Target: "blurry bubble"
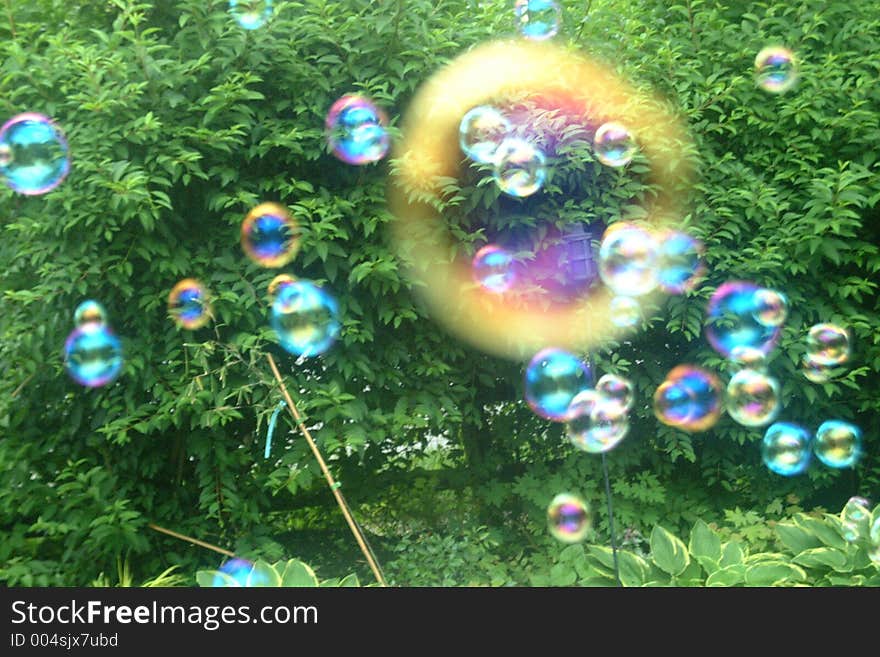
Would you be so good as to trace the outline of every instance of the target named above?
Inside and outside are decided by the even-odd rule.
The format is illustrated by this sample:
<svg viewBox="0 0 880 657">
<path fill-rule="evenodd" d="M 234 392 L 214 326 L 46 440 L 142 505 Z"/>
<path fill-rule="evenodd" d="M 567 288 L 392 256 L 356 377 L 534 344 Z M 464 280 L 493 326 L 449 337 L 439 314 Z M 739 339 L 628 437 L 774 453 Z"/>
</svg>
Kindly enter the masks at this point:
<svg viewBox="0 0 880 657">
<path fill-rule="evenodd" d="M 496 108 L 483 105 L 469 110 L 462 119 L 459 130 L 459 143 L 464 154 L 475 162 L 483 164 L 493 163 L 498 147 L 511 131 L 512 126 L 509 120 Z"/>
<path fill-rule="evenodd" d="M 599 400 L 599 395 L 594 389 L 588 388 L 581 391 L 573 397 L 565 414 L 566 422 L 566 432 L 568 437 L 574 445 L 582 449 L 583 438 L 589 431 L 592 426 L 592 414 Z"/>
<path fill-rule="evenodd" d="M 563 493 L 554 497 L 547 509 L 548 523 L 549 529 L 554 538 L 566 543 L 575 543 L 583 541 L 586 537 L 591 527 L 591 515 L 587 505 L 579 496 Z"/>
<path fill-rule="evenodd" d="M 718 420 L 723 410 L 721 400 L 721 384 L 716 375 L 703 369 L 687 365 L 680 365 L 670 371 L 665 380 L 657 389 L 654 396 L 654 414 L 663 423 L 690 432 L 704 431 L 712 427 Z"/>
<path fill-rule="evenodd" d="M 802 360 L 802 371 L 805 377 L 810 381 L 814 383 L 822 383 L 827 382 L 842 375 L 846 371 L 844 367 L 837 365 L 827 365 L 813 361 L 808 353 Z"/>
<path fill-rule="evenodd" d="M 741 425 L 753 427 L 766 425 L 775 419 L 780 409 L 780 388 L 777 380 L 761 372 L 750 369 L 742 369 L 732 377 L 727 387 L 726 407 L 730 416 Z"/>
<path fill-rule="evenodd" d="M 634 392 L 632 383 L 623 377 L 611 374 L 605 374 L 598 381 L 595 388 L 604 401 L 617 406 L 623 414 L 627 412 L 632 408 L 634 401 Z"/>
<path fill-rule="evenodd" d="M 361 95 L 351 94 L 340 98 L 331 106 L 325 121 L 326 133 L 330 149 L 338 159 L 349 164 L 360 165 L 380 161 L 387 153 L 390 146 L 390 138 L 387 131 L 387 119 L 384 113 L 369 99 Z"/>
<path fill-rule="evenodd" d="M 596 158 L 604 165 L 614 167 L 623 167 L 631 161 L 637 150 L 636 143 L 628 129 L 622 124 L 614 122 L 608 122 L 599 127 L 594 136 L 593 148 Z"/>
<path fill-rule="evenodd" d="M 237 582 L 239 586 L 244 587 L 248 585 L 248 578 L 254 566 L 253 562 L 238 558 L 234 558 L 227 561 L 220 567 L 219 571 L 227 575 Z M 226 587 L 226 580 L 219 577 L 215 577 L 212 583 L 212 587 Z"/>
<path fill-rule="evenodd" d="M 854 496 L 849 499 L 841 511 L 840 518 L 844 531 L 844 537 L 847 541 L 852 542 L 856 541 L 862 533 L 863 529 L 867 527 L 871 514 L 869 501 L 862 497 Z"/>
<path fill-rule="evenodd" d="M 684 233 L 676 231 L 669 231 L 661 235 L 659 240 L 658 257 L 658 264 L 659 270 L 658 277 L 659 287 L 668 294 L 682 294 L 694 288 L 704 273 L 702 257 L 704 249 L 700 241 Z"/>
<path fill-rule="evenodd" d="M 264 26 L 272 17 L 272 0 L 230 0 L 229 5 L 229 11 L 232 16 L 241 27 L 248 30 L 254 30 Z"/>
<path fill-rule="evenodd" d="M 779 46 L 771 46 L 761 50 L 755 58 L 755 75 L 757 85 L 766 91 L 773 93 L 782 93 L 792 88 L 798 80 L 798 66 L 794 54 L 789 49 Z"/>
<path fill-rule="evenodd" d="M 828 323 L 814 325 L 809 330 L 806 341 L 807 350 L 806 357 L 813 364 L 830 366 L 842 364 L 848 360 L 850 353 L 850 344 L 848 332 L 844 328 Z"/>
<path fill-rule="evenodd" d="M 796 475 L 803 472 L 809 464 L 811 453 L 809 432 L 802 427 L 792 423 L 784 422 L 777 422 L 768 428 L 762 441 L 762 458 L 766 466 L 775 473 L 786 476 Z"/>
<path fill-rule="evenodd" d="M 758 310 L 756 292 L 759 288 L 752 283 L 743 281 L 731 281 L 723 284 L 717 289 L 708 302 L 706 326 L 706 336 L 712 347 L 723 356 L 730 357 L 736 347 L 746 347 L 759 350 L 766 354 L 775 346 L 780 334 L 780 327 L 762 325 L 756 318 Z"/>
<path fill-rule="evenodd" d="M 564 350 L 555 348 L 547 348 L 537 353 L 528 364 L 525 371 L 525 397 L 528 404 L 536 414 L 550 420 L 562 422 L 568 419 L 568 413 L 572 400 L 581 392 L 590 388 L 591 375 L 589 367 L 578 357 Z"/>
<path fill-rule="evenodd" d="M 638 301 L 632 297 L 624 296 L 616 296 L 610 301 L 609 312 L 612 324 L 618 327 L 623 328 L 635 326 L 640 321 L 641 315 L 641 310 Z"/>
<path fill-rule="evenodd" d="M 299 230 L 297 224 L 285 208 L 275 203 L 262 203 L 251 210 L 243 221 L 241 229 L 241 241 L 242 247 L 248 257 L 260 266 L 268 268 L 277 268 L 288 264 L 295 256 L 299 247 Z"/>
<path fill-rule="evenodd" d="M 787 298 L 783 293 L 773 290 L 761 288 L 755 292 L 755 318 L 761 325 L 772 327 L 777 327 L 782 326 L 787 317 L 788 309 L 788 302 Z"/>
<path fill-rule="evenodd" d="M 269 296 L 273 298 L 277 295 L 278 290 L 284 285 L 295 282 L 297 279 L 293 276 L 289 274 L 279 274 L 272 279 L 269 284 L 267 290 Z"/>
<path fill-rule="evenodd" d="M 558 33 L 561 20 L 561 11 L 558 3 L 552 0 L 516 0 L 514 8 L 516 23 L 521 34 L 525 37 L 532 40 L 545 40 L 554 36 Z"/>
<path fill-rule="evenodd" d="M 603 281 L 615 294 L 633 297 L 646 294 L 657 286 L 657 244 L 649 231 L 633 224 L 615 224 L 604 234 L 599 253 L 599 272 Z"/>
<path fill-rule="evenodd" d="M 69 375 L 79 384 L 88 387 L 100 387 L 112 382 L 119 374 L 123 365 L 122 348 L 119 340 L 106 324 L 95 322 L 81 324 L 68 336 L 64 346 L 64 363 Z"/>
<path fill-rule="evenodd" d="M 278 336 L 281 346 L 289 352 L 304 357 L 322 354 L 330 348 L 339 334 L 341 327 L 338 304 L 335 298 L 322 288 L 310 281 L 298 280 L 280 286 L 272 305 L 270 323 Z"/>
<path fill-rule="evenodd" d="M 212 317 L 211 308 L 208 292 L 202 283 L 196 279 L 188 278 L 180 281 L 172 289 L 168 298 L 168 311 L 170 316 L 179 327 L 192 330 L 200 328 L 207 324 Z"/>
<path fill-rule="evenodd" d="M 475 255 L 472 263 L 474 280 L 486 290 L 496 293 L 502 293 L 508 290 L 515 282 L 514 260 L 511 253 L 499 246 L 490 244 L 479 249 Z"/>
<path fill-rule="evenodd" d="M 766 368 L 766 354 L 760 349 L 748 346 L 734 346 L 730 353 L 729 359 L 732 363 L 742 368 L 761 371 Z"/>
<path fill-rule="evenodd" d="M 78 305 L 74 313 L 74 324 L 78 327 L 87 323 L 91 323 L 106 324 L 107 320 L 107 313 L 103 306 L 98 302 L 94 300 L 87 300 Z"/>
<path fill-rule="evenodd" d="M 594 389 L 588 389 L 581 392 L 573 398 L 567 413 L 566 432 L 569 439 L 574 446 L 589 453 L 600 453 L 608 451 L 614 447 L 625 437 L 629 427 L 626 412 L 620 405 L 604 397 Z"/>
<path fill-rule="evenodd" d="M 494 175 L 495 182 L 504 193 L 516 197 L 524 197 L 532 195 L 542 187 L 546 177 L 546 166 L 544 153 L 525 140 L 513 137 L 509 137 L 502 141 L 495 154 Z"/>
<path fill-rule="evenodd" d="M 67 142 L 63 134 L 56 124 L 48 117 L 37 113 L 23 113 L 13 117 L 0 128 L 0 175 L 4 178 L 7 185 L 17 192 L 26 195 L 38 195 L 46 193 L 58 187 L 70 170 L 69 150 Z"/>
<path fill-rule="evenodd" d="M 859 428 L 847 422 L 836 420 L 830 420 L 822 423 L 816 433 L 813 448 L 816 455 L 825 465 L 835 468 L 844 468 L 853 467 L 860 458 L 862 451 L 862 433 Z"/>
</svg>

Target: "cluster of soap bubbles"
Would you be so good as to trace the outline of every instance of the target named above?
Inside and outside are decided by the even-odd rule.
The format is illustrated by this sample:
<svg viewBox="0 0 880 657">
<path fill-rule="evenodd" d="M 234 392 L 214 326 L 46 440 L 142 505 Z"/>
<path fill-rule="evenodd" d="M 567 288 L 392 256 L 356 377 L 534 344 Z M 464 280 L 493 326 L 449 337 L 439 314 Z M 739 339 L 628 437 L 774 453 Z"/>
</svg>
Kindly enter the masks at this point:
<svg viewBox="0 0 880 657">
<path fill-rule="evenodd" d="M 595 388 L 581 391 L 570 402 L 566 420 L 566 432 L 569 439 L 575 447 L 589 453 L 604 453 L 614 448 L 627 435 L 629 428 L 628 414 L 634 403 L 634 393 L 632 384 L 624 378 L 616 375 L 606 374 L 599 379 Z"/>
<path fill-rule="evenodd" d="M 107 324 L 107 314 L 102 305 L 95 300 L 87 300 L 79 305 L 74 312 L 75 329 L 68 335 L 64 345 L 63 354 L 64 366 L 72 379 L 81 385 L 91 388 L 104 386 L 116 379 L 123 367 L 123 354 L 121 342 Z"/>
<path fill-rule="evenodd" d="M 326 135 L 331 152 L 340 160 L 349 164 L 360 165 L 376 162 L 386 156 L 390 146 L 390 137 L 387 130 L 387 116 L 369 98 L 356 94 L 349 94 L 338 99 L 329 110 L 325 120 Z"/>
<path fill-rule="evenodd" d="M 566 543 L 576 543 L 584 540 L 590 531 L 592 518 L 589 508 L 585 501 L 578 496 L 568 493 L 562 493 L 555 496 L 547 508 L 548 527 L 552 535 L 557 539 Z"/>
<path fill-rule="evenodd" d="M 56 188 L 68 174 L 70 167 L 69 147 L 63 132 L 50 118 L 41 114 L 29 112 L 16 115 L 0 127 L 0 177 L 12 190 L 25 195 L 39 195 L 44 194 Z"/>
<path fill-rule="evenodd" d="M 860 429 L 851 423 L 840 420 L 830 420 L 823 423 L 816 432 L 815 437 L 804 427 L 791 422 L 777 422 L 770 426 L 765 433 L 761 448 L 762 458 L 766 466 L 775 473 L 786 476 L 796 475 L 804 472 L 810 464 L 812 453 L 827 466 L 838 469 L 852 467 L 856 464 L 862 452 L 862 434 Z"/>
<path fill-rule="evenodd" d="M 872 516 L 869 500 L 862 497 L 854 496 L 848 500 L 841 512 L 840 518 L 844 533 L 844 538 L 849 542 L 854 543 L 861 540 L 867 541 L 867 552 L 870 559 L 880 566 L 880 511 L 876 512 L 872 522 Z"/>
</svg>

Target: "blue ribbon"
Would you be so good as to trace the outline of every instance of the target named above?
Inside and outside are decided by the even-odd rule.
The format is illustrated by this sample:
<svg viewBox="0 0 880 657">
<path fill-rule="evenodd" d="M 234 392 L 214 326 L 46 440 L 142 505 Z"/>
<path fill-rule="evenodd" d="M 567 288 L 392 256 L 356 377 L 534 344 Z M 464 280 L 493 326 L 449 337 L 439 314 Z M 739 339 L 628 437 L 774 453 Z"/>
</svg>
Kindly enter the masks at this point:
<svg viewBox="0 0 880 657">
<path fill-rule="evenodd" d="M 269 422 L 265 446 L 264 458 L 268 459 L 270 455 L 272 437 L 275 427 L 278 415 L 286 406 L 286 401 L 281 400 L 274 411 Z"/>
</svg>

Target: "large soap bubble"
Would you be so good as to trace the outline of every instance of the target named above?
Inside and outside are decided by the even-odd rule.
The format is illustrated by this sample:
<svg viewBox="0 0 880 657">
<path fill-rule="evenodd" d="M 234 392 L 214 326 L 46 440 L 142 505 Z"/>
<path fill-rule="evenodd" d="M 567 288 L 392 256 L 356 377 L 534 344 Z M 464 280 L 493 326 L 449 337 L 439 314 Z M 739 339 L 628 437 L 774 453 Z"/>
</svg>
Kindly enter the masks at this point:
<svg viewBox="0 0 880 657">
<path fill-rule="evenodd" d="M 798 63 L 792 51 L 782 46 L 770 46 L 763 49 L 757 54 L 754 65 L 756 82 L 759 87 L 771 93 L 778 94 L 788 91 L 795 85 L 798 79 Z"/>
<path fill-rule="evenodd" d="M 246 255 L 258 265 L 268 268 L 277 268 L 286 265 L 295 257 L 299 247 L 300 239 L 298 226 L 286 208 L 276 203 L 267 202 L 259 204 L 248 213 L 241 226 L 241 245 Z"/>
<path fill-rule="evenodd" d="M 497 148 L 494 159 L 494 179 L 499 188 L 507 195 L 515 197 L 524 197 L 532 195 L 542 188 L 546 177 L 546 160 L 544 154 L 536 147 L 527 141 L 516 137 L 507 137 Z"/>
<path fill-rule="evenodd" d="M 615 294 L 633 297 L 644 295 L 656 288 L 658 283 L 658 269 L 657 264 L 658 256 L 657 243 L 649 230 L 633 224 L 618 224 L 611 225 L 604 235 L 599 249 L 599 272 L 603 281 Z"/>
<path fill-rule="evenodd" d="M 556 348 L 547 348 L 537 353 L 531 360 L 525 370 L 525 399 L 534 412 L 540 416 L 554 421 L 563 422 L 567 420 L 570 406 L 576 395 L 590 387 L 591 376 L 589 367 L 578 357 L 564 350 Z"/>
<path fill-rule="evenodd" d="M 329 109 L 325 122 L 325 127 L 329 148 L 338 159 L 349 164 L 360 165 L 376 162 L 384 158 L 390 148 L 390 137 L 387 131 L 387 116 L 369 98 L 356 94 L 349 94 L 338 99 Z"/>
<path fill-rule="evenodd" d="M 842 468 L 853 467 L 860 458 L 862 451 L 862 432 L 858 427 L 848 422 L 837 420 L 829 420 L 822 423 L 817 431 L 813 445 L 815 454 L 825 465 L 835 468 Z"/>
<path fill-rule="evenodd" d="M 577 543 L 583 541 L 589 533 L 591 526 L 591 514 L 585 501 L 576 495 L 563 493 L 554 497 L 547 509 L 548 524 L 551 534 L 557 539 L 565 543 Z"/>
<path fill-rule="evenodd" d="M 464 154 L 475 162 L 483 164 L 494 163 L 497 149 L 512 130 L 512 124 L 502 112 L 494 107 L 486 105 L 481 105 L 468 111 L 462 119 L 459 131 L 459 143 Z"/>
<path fill-rule="evenodd" d="M 610 122 L 602 125 L 598 128 L 594 136 L 593 148 L 595 156 L 603 165 L 614 167 L 623 167 L 631 161 L 637 150 L 636 144 L 629 130 L 623 125 L 617 122 Z"/>
<path fill-rule="evenodd" d="M 812 438 L 806 429 L 798 425 L 787 422 L 777 422 L 769 427 L 766 432 L 762 444 L 762 458 L 766 466 L 775 473 L 786 476 L 791 476 L 804 472 L 809 464 L 811 455 L 810 443 Z"/>
<path fill-rule="evenodd" d="M 671 370 L 662 384 L 656 390 L 654 396 L 654 414 L 662 423 L 691 432 L 705 431 L 713 426 L 719 418 L 723 409 L 721 398 L 721 384 L 716 375 L 704 369 L 688 365 L 680 365 Z"/>
<path fill-rule="evenodd" d="M 769 353 L 775 346 L 780 334 L 780 327 L 764 325 L 759 319 L 761 308 L 758 293 L 762 288 L 752 283 L 744 281 L 729 281 L 720 286 L 711 297 L 708 303 L 705 331 L 708 341 L 715 350 L 722 355 L 729 358 L 735 349 L 746 347 Z"/>
<path fill-rule="evenodd" d="M 205 286 L 198 279 L 188 278 L 180 281 L 172 288 L 168 298 L 168 309 L 169 315 L 176 324 L 182 328 L 193 330 L 203 327 L 210 321 L 212 315 L 209 294 Z"/>
<path fill-rule="evenodd" d="M 773 378 L 760 371 L 749 369 L 742 369 L 733 376 L 727 386 L 726 407 L 729 415 L 739 424 L 752 427 L 765 425 L 773 421 L 778 414 L 780 407 L 780 388 L 778 382 Z"/>
<path fill-rule="evenodd" d="M 13 190 L 25 195 L 42 195 L 54 189 L 66 178 L 70 168 L 69 150 L 67 142 L 59 127 L 49 117 L 36 113 L 23 113 L 12 118 L 0 128 L 0 175 Z"/>
<path fill-rule="evenodd" d="M 123 354 L 120 340 L 105 323 L 91 322 L 78 326 L 68 337 L 64 346 L 64 363 L 70 377 L 81 385 L 92 388 L 104 386 L 116 379 L 121 371 L 123 363 Z"/>
<path fill-rule="evenodd" d="M 281 346 L 289 352 L 298 356 L 307 357 L 322 354 L 330 348 L 339 334 L 341 327 L 338 303 L 331 294 L 311 281 L 299 280 L 279 286 L 273 303 L 270 318 L 270 324 L 277 334 Z"/>
</svg>

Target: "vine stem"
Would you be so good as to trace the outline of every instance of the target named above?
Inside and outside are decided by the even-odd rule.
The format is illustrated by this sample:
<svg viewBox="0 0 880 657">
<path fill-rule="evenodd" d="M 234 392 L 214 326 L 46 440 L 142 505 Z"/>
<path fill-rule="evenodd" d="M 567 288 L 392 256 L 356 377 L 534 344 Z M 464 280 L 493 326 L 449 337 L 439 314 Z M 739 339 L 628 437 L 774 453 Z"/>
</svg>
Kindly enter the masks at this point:
<svg viewBox="0 0 880 657">
<path fill-rule="evenodd" d="M 604 476 L 605 488 L 608 511 L 610 538 L 612 550 L 615 575 L 618 587 L 623 586 L 620 579 L 617 549 L 614 526 L 612 505 L 608 471 L 607 464 L 606 455 L 603 451 L 602 456 L 602 464 Z"/>
<path fill-rule="evenodd" d="M 173 537 L 214 551 L 229 557 L 235 557 L 236 555 L 232 552 L 211 544 L 179 533 L 154 524 L 155 523 L 149 523 L 147 527 L 156 531 Z"/>
</svg>

